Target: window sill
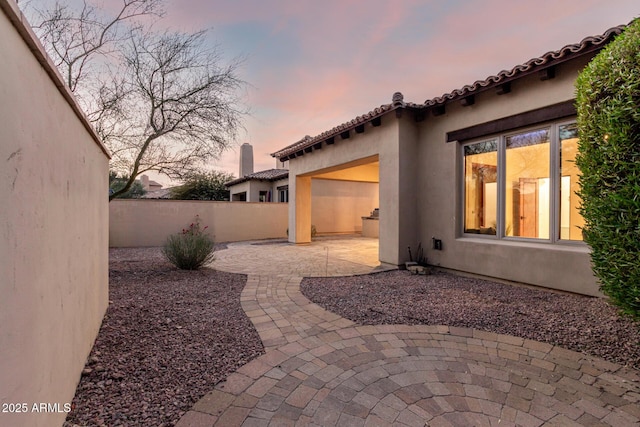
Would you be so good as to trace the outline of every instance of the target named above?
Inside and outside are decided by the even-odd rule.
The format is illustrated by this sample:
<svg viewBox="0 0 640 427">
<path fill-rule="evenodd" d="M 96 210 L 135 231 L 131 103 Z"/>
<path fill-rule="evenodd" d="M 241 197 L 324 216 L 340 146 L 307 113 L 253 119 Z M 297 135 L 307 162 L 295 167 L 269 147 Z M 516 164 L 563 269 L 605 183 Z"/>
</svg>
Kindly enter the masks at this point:
<svg viewBox="0 0 640 427">
<path fill-rule="evenodd" d="M 456 239 L 456 242 L 464 243 L 483 244 L 503 246 L 508 247 L 527 248 L 546 249 L 544 250 L 571 252 L 580 253 L 590 253 L 590 248 L 586 243 L 578 241 L 564 241 L 553 243 L 549 241 L 537 241 L 521 240 L 499 239 L 488 237 L 487 238 L 463 236 Z"/>
</svg>

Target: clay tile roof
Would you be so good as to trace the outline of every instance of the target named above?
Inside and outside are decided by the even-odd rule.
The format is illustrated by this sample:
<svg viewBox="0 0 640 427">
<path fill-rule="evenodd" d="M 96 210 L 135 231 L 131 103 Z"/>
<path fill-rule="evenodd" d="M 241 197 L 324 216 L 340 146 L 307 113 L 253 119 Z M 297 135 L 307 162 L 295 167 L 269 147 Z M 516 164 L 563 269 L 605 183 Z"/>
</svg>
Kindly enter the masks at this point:
<svg viewBox="0 0 640 427">
<path fill-rule="evenodd" d="M 225 183 L 225 186 L 228 187 L 248 181 L 253 180 L 271 181 L 275 181 L 281 179 L 287 178 L 289 174 L 289 169 L 268 169 L 270 170 L 259 171 L 236 179 L 229 182 Z"/>
<path fill-rule="evenodd" d="M 504 70 L 495 75 L 490 76 L 483 80 L 479 80 L 470 85 L 466 85 L 461 88 L 434 98 L 425 101 L 424 107 L 430 107 L 447 103 L 493 87 L 497 86 L 524 76 L 538 70 L 546 68 L 560 63 L 579 55 L 598 50 L 602 48 L 625 29 L 627 25 L 622 25 L 608 29 L 604 34 L 584 38 L 580 43 L 567 45 L 559 50 L 548 52 L 539 57 L 533 58 L 523 64 L 518 65 L 510 70 Z"/>
<path fill-rule="evenodd" d="M 405 104 L 403 102 L 402 105 L 389 104 L 385 104 L 369 112 L 359 116 L 349 121 L 339 125 L 314 137 L 306 136 L 300 140 L 276 152 L 271 154 L 274 157 L 281 158 L 304 149 L 334 136 L 350 130 L 360 125 L 368 122 L 388 112 L 401 107 Z"/>
<path fill-rule="evenodd" d="M 393 95 L 391 103 L 382 105 L 375 109 L 352 120 L 337 126 L 314 137 L 306 136 L 293 144 L 271 154 L 275 158 L 283 159 L 298 154 L 304 154 L 304 150 L 333 137 L 379 117 L 391 111 L 402 108 L 418 110 L 428 109 L 454 101 L 512 81 L 543 69 L 548 68 L 573 58 L 590 52 L 597 51 L 602 48 L 625 29 L 627 25 L 621 25 L 610 29 L 601 35 L 584 38 L 580 43 L 567 45 L 559 50 L 548 52 L 541 56 L 530 60 L 509 70 L 503 70 L 497 74 L 475 82 L 438 97 L 426 100 L 423 104 L 405 102 L 401 93 L 397 92 Z"/>
</svg>

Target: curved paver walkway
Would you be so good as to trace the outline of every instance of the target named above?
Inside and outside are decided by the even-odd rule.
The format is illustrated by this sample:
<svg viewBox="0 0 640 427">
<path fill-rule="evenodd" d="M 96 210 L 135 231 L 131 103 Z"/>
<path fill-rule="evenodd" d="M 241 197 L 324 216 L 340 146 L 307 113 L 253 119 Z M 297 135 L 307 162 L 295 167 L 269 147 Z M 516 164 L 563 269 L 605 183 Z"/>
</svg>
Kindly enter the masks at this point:
<svg viewBox="0 0 640 427">
<path fill-rule="evenodd" d="M 177 426 L 497 426 L 583 425 L 640 426 L 640 377 L 638 372 L 592 357 L 535 341 L 465 328 L 397 325 L 359 326 L 310 302 L 299 291 L 301 276 L 363 274 L 377 269 L 377 241 L 368 239 L 319 240 L 308 246 L 296 246 L 284 243 L 260 245 L 238 243 L 219 253 L 214 265 L 217 269 L 249 274 L 241 299 L 243 308 L 254 324 L 265 346 L 266 354 L 243 366 L 205 396 L 178 422 Z"/>
</svg>

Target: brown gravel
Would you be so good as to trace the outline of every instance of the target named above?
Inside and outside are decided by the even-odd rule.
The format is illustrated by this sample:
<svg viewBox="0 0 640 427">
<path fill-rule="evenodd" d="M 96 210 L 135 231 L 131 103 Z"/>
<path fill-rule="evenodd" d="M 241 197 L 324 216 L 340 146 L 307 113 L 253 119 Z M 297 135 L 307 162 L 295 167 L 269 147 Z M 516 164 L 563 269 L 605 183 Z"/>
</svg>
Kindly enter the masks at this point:
<svg viewBox="0 0 640 427">
<path fill-rule="evenodd" d="M 640 324 L 618 315 L 617 310 L 602 299 L 502 284 L 440 272 L 426 276 L 413 275 L 406 271 L 395 271 L 371 275 L 333 278 L 305 278 L 301 285 L 302 294 L 326 309 L 360 324 L 374 325 L 383 324 L 412 324 L 443 325 L 473 328 L 540 341 L 603 358 L 616 363 L 640 369 Z"/>
<path fill-rule="evenodd" d="M 259 336 L 240 307 L 240 294 L 246 282 L 246 276 L 205 269 L 198 271 L 180 271 L 164 260 L 159 248 L 110 249 L 110 304 L 73 401 L 73 409 L 67 418 L 66 426 L 172 426 L 201 397 L 238 368 L 264 352 Z M 305 278 L 302 283 L 302 292 L 311 300 L 332 311 L 361 324 L 438 324 L 469 327 L 543 341 L 640 369 L 640 326 L 621 316 L 603 300 L 506 285 L 442 273 L 419 277 L 402 271 L 363 276 L 332 278 Z"/>
<path fill-rule="evenodd" d="M 201 397 L 233 371 L 264 352 L 259 336 L 240 306 L 240 294 L 246 282 L 246 276 L 205 269 L 197 271 L 183 271 L 177 269 L 163 259 L 159 248 L 110 249 L 110 303 L 100 331 L 73 400 L 74 408 L 67 418 L 67 426 L 171 426 Z"/>
</svg>

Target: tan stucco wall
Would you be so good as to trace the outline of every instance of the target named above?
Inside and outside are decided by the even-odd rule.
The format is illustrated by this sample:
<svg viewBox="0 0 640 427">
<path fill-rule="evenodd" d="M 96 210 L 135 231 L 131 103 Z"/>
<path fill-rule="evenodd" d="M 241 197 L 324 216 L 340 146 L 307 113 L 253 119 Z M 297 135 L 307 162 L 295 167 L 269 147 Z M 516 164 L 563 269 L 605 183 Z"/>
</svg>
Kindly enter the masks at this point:
<svg viewBox="0 0 640 427">
<path fill-rule="evenodd" d="M 272 199 L 273 201 L 273 194 L 274 194 L 272 186 L 272 182 L 268 181 L 249 181 L 249 190 L 247 193 L 247 202 L 259 202 L 260 200 L 259 196 L 261 191 L 267 192 L 271 191 Z"/>
<path fill-rule="evenodd" d="M 202 226 L 208 226 L 207 230 L 216 242 L 226 242 L 286 237 L 288 204 L 282 203 L 241 203 L 198 201 L 158 200 L 144 200 L 113 200 L 109 205 L 109 246 L 114 247 L 162 246 L 169 235 L 179 232 L 193 221 L 198 214 Z"/>
<path fill-rule="evenodd" d="M 0 381 L 0 403 L 27 403 L 28 414 L 0 414 L 0 426 L 61 426 L 66 416 L 64 412 L 31 413 L 34 403 L 58 404 L 61 412 L 72 399 L 87 357 L 99 329 L 108 301 L 108 156 L 77 113 L 77 106 L 69 103 L 70 95 L 56 86 L 61 84 L 47 64 L 27 28 L 20 23 L 20 16 L 14 1 L 0 0 L 0 158 L 3 163 L 0 173 L 0 231 Z"/>
<path fill-rule="evenodd" d="M 589 252 L 586 244 L 547 244 L 540 242 L 511 242 L 462 237 L 462 202 L 460 198 L 462 170 L 460 144 L 446 141 L 446 133 L 477 124 L 554 104 L 572 99 L 574 95 L 573 83 L 579 70 L 587 63 L 584 59 L 577 63 L 560 66 L 554 79 L 543 81 L 534 76 L 512 83 L 512 93 L 498 96 L 491 91 L 477 96 L 474 106 L 463 107 L 456 103 L 447 105 L 447 112 L 444 116 L 430 117 L 420 125 L 418 156 L 422 171 L 416 180 L 421 191 L 417 193 L 418 200 L 420 240 L 429 249 L 425 252 L 431 264 L 453 269 L 509 280 L 592 295 L 599 295 L 597 284 L 590 267 Z M 444 250 L 437 251 L 431 249 L 431 237 L 442 239 Z"/>
<path fill-rule="evenodd" d="M 311 183 L 312 187 L 311 191 L 312 199 L 311 221 L 318 233 L 353 233 L 362 231 L 362 217 L 370 214 L 373 209 L 377 208 L 379 203 L 378 188 L 378 183 L 318 179 L 314 178 Z"/>
<path fill-rule="evenodd" d="M 279 197 L 278 191 L 278 187 L 288 186 L 289 181 L 288 177 L 284 179 L 278 180 L 273 182 L 272 185 L 272 189 L 274 196 L 273 201 L 276 202 L 280 202 Z"/>
<path fill-rule="evenodd" d="M 364 133 L 351 132 L 350 139 L 343 140 L 336 136 L 334 145 L 323 145 L 321 149 L 289 161 L 289 193 L 290 197 L 289 210 L 289 228 L 295 232 L 289 234 L 289 242 L 306 243 L 310 241 L 310 234 L 312 203 L 310 179 L 313 175 L 317 175 L 336 170 L 336 166 L 343 165 L 347 166 L 362 159 L 372 158 L 371 162 L 379 161 L 380 250 L 379 255 L 381 262 L 392 264 L 399 264 L 400 246 L 407 242 L 407 234 L 403 232 L 400 236 L 400 208 L 405 204 L 400 202 L 400 182 L 411 182 L 413 178 L 412 173 L 401 172 L 402 168 L 413 168 L 412 162 L 408 162 L 409 155 L 400 157 L 399 152 L 400 122 L 409 118 L 398 119 L 393 115 L 387 115 L 382 119 L 382 123 L 378 128 L 367 124 Z M 403 230 L 409 229 L 413 224 L 408 224 Z M 301 196 L 304 201 L 299 203 Z M 410 144 L 415 144 L 415 138 Z"/>
<path fill-rule="evenodd" d="M 290 196 L 289 219 L 290 228 L 298 227 L 289 237 L 291 242 L 304 243 L 311 239 L 308 233 L 313 203 L 308 179 L 332 173 L 342 165 L 376 155 L 379 161 L 380 261 L 396 265 L 408 260 L 408 245 L 414 249 L 421 243 L 431 264 L 471 273 L 591 295 L 600 295 L 596 281 L 591 271 L 588 248 L 584 243 L 552 244 L 535 241 L 500 241 L 462 236 L 462 203 L 461 199 L 462 175 L 460 143 L 446 143 L 446 133 L 456 130 L 548 106 L 573 99 L 575 78 L 588 61 L 587 57 L 557 66 L 555 78 L 542 82 L 536 74 L 512 82 L 512 92 L 498 97 L 493 90 L 477 94 L 475 105 L 463 107 L 458 103 L 447 104 L 447 112 L 441 116 L 430 115 L 424 121 L 416 122 L 411 114 L 406 111 L 399 119 L 393 112 L 382 117 L 382 126 L 374 128 L 368 123 L 363 134 L 352 133 L 346 141 L 336 136 L 334 144 L 290 160 Z M 444 250 L 438 251 L 431 249 L 432 237 L 443 240 Z"/>
</svg>

